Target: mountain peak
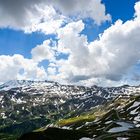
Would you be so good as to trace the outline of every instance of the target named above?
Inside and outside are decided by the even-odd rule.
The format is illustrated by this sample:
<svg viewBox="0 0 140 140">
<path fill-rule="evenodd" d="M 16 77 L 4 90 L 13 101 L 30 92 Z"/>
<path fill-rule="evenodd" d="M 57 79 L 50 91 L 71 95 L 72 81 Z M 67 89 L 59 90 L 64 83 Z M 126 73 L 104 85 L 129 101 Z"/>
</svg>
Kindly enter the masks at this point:
<svg viewBox="0 0 140 140">
<path fill-rule="evenodd" d="M 11 80 L 9 81 L 8 81 L 0 85 L 0 90 L 9 90 L 13 88 L 23 87 L 27 86 L 26 87 L 30 86 L 34 84 L 53 84 L 56 82 L 50 81 L 46 81 L 48 80 L 43 81 L 39 81 L 27 80 Z"/>
</svg>

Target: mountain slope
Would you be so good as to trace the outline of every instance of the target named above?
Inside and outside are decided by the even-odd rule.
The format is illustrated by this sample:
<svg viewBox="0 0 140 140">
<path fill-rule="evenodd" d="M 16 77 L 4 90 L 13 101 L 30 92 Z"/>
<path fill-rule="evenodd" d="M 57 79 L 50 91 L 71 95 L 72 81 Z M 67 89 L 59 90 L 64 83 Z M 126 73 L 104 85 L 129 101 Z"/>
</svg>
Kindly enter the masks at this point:
<svg viewBox="0 0 140 140">
<path fill-rule="evenodd" d="M 59 127 L 56 132 L 56 128 L 49 128 L 43 131 L 33 132 L 22 136 L 19 140 L 22 140 L 26 138 L 26 140 L 32 139 L 34 140 L 38 140 L 33 136 L 37 135 L 40 136 L 44 135 L 44 138 L 41 139 L 44 140 L 50 138 L 49 140 L 53 140 L 55 139 L 55 135 L 59 135 L 57 137 L 58 140 L 60 139 L 71 140 L 82 140 L 82 138 L 86 140 L 92 139 L 97 140 L 122 140 L 126 139 L 133 140 L 139 140 L 140 138 L 140 96 L 132 96 L 129 100 L 121 97 L 116 98 L 115 100 L 111 102 L 106 104 L 104 107 L 102 106 L 99 107 L 98 110 L 92 110 L 91 112 L 85 113 L 78 117 L 81 119 L 78 119 L 70 123 L 72 119 L 64 120 L 59 121 L 57 124 Z M 60 133 L 65 133 L 65 131 L 66 131 L 67 136 L 71 137 L 74 133 L 80 133 L 79 137 L 76 136 L 70 139 L 65 136 L 64 136 Z M 82 118 L 86 116 L 88 119 L 83 120 Z M 105 112 L 99 115 L 99 113 L 104 111 Z M 52 134 L 51 132 L 50 134 L 50 130 L 54 133 Z M 84 137 L 88 137 L 89 138 L 84 138 Z M 62 129 L 59 128 L 64 128 Z"/>
<path fill-rule="evenodd" d="M 118 97 L 122 97 L 122 100 L 128 100 L 133 95 L 139 95 L 140 90 L 140 86 L 130 86 L 126 85 L 118 87 L 102 87 L 94 86 L 90 87 L 71 85 L 63 85 L 56 82 L 50 81 L 28 81 L 22 80 L 20 81 L 10 81 L 1 85 L 0 88 L 0 134 L 6 133 L 11 135 L 13 134 L 19 136 L 27 132 L 30 132 L 41 127 L 44 127 L 51 124 L 55 124 L 58 120 L 70 118 L 74 121 L 82 118 L 85 121 L 94 119 L 101 114 L 103 115 L 107 112 L 111 110 L 111 108 L 105 109 L 104 105 L 110 102 L 115 100 L 113 99 L 118 99 Z M 100 105 L 103 105 L 103 111 L 98 112 L 95 116 L 91 116 L 88 119 L 87 116 L 81 118 L 77 117 L 83 113 L 92 112 L 92 110 L 97 111 Z M 26 128 L 27 124 L 30 124 L 31 127 Z M 117 106 L 120 106 L 119 101 Z M 77 119 L 73 119 L 74 116 Z"/>
<path fill-rule="evenodd" d="M 99 108 L 98 109 L 96 113 L 96 111 L 90 114 L 84 114 L 89 117 L 94 115 L 96 117 L 91 120 L 83 121 L 79 121 L 69 124 L 65 124 L 65 126 L 66 126 L 72 129 L 78 130 L 82 130 L 87 132 L 92 135 L 96 139 L 106 140 L 110 139 L 115 140 L 124 138 L 129 139 L 138 140 L 140 137 L 140 96 L 133 96 L 128 99 L 124 99 L 124 97 L 119 97 L 113 101 L 109 103 L 105 104 L 107 105 Z M 102 112 L 105 111 L 105 113 L 103 113 L 98 116 L 95 114 L 99 114 L 99 112 Z M 60 126 L 62 123 L 63 122 L 59 122 Z M 63 126 L 64 127 L 64 123 Z"/>
</svg>

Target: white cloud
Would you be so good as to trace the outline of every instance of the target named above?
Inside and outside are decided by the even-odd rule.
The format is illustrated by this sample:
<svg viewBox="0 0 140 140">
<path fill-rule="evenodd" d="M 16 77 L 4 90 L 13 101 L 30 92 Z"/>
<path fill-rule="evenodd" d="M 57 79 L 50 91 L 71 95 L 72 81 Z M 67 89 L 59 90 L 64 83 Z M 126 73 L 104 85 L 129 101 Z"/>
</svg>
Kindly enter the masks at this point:
<svg viewBox="0 0 140 140">
<path fill-rule="evenodd" d="M 56 73 L 56 68 L 54 67 L 48 67 L 47 72 L 48 70 L 48 75 L 55 75 Z"/>
<path fill-rule="evenodd" d="M 111 16 L 108 14 L 106 14 L 106 10 L 104 4 L 102 4 L 101 0 L 87 0 L 89 1 L 82 0 L 78 1 L 80 0 L 75 0 L 67 1 L 63 0 L 59 0 L 54 3 L 56 3 L 56 7 L 58 7 L 58 8 L 64 15 L 71 16 L 76 16 L 80 18 L 84 18 L 89 17 L 95 20 L 95 23 L 100 24 L 102 23 L 100 22 L 103 22 L 107 20 L 111 20 Z"/>
<path fill-rule="evenodd" d="M 135 8 L 134 6 L 136 13 L 135 11 L 135 16 L 138 18 L 140 18 L 140 2 L 138 2 L 135 4 Z"/>
<path fill-rule="evenodd" d="M 50 60 L 56 59 L 54 57 L 54 53 L 55 53 L 53 49 L 50 45 L 51 41 L 50 43 L 50 40 L 45 40 L 47 41 L 44 41 L 42 45 L 39 45 L 32 49 L 31 53 L 32 55 L 32 59 L 37 62 L 41 62 L 43 60 L 47 60 L 45 59 Z"/>
<path fill-rule="evenodd" d="M 61 60 L 56 62 L 59 68 L 58 79 L 62 79 L 71 82 L 76 82 L 78 83 L 83 82 L 87 83 L 91 79 L 96 83 L 101 84 L 110 83 L 116 83 L 121 80 L 122 80 L 125 75 L 133 66 L 137 64 L 140 59 L 140 38 L 139 40 L 140 32 L 140 13 L 139 15 L 140 7 L 140 2 L 135 5 L 135 11 L 136 9 L 135 16 L 134 20 L 130 20 L 124 23 L 120 19 L 113 25 L 106 30 L 104 32 L 99 38 L 99 39 L 92 42 L 88 44 L 87 41 L 86 36 L 78 34 L 83 30 L 84 26 L 83 21 L 74 22 L 69 24 L 60 30 L 58 33 L 59 40 L 58 45 L 58 51 L 60 46 L 68 50 L 69 54 L 68 60 Z"/>
<path fill-rule="evenodd" d="M 37 12 L 39 12 L 35 15 L 33 14 L 35 14 L 32 10 L 30 13 L 30 18 L 29 16 L 30 22 L 30 24 L 25 25 L 27 26 L 22 27 L 25 32 L 25 33 L 29 33 L 37 31 L 40 31 L 46 34 L 53 34 L 53 33 L 55 34 L 58 29 L 62 26 L 66 19 L 65 17 L 57 13 L 53 7 L 51 6 L 38 6 L 36 5 L 35 7 Z"/>
<path fill-rule="evenodd" d="M 48 78 L 53 80 L 76 83 L 83 84 L 90 83 L 94 84 L 111 85 L 120 83 L 125 75 L 129 72 L 129 70 L 139 62 L 140 58 L 140 31 L 140 2 L 137 2 L 135 6 L 135 18 L 124 23 L 120 20 L 116 21 L 112 26 L 105 30 L 103 34 L 100 35 L 98 39 L 92 42 L 88 43 L 86 35 L 79 34 L 84 28 L 84 24 L 81 20 L 69 23 L 65 26 L 55 30 L 58 36 L 58 42 L 57 46 L 53 47 L 50 45 L 50 41 L 44 41 L 42 45 L 39 45 L 32 49 L 32 59 L 25 59 L 22 55 L 6 56 L 0 56 L 0 74 L 1 80 L 7 80 L 19 78 L 34 79 L 44 79 Z M 79 6 L 82 8 L 84 1 L 80 3 L 71 3 L 75 1 L 73 0 L 69 4 L 62 1 L 64 5 L 59 5 L 59 0 L 57 3 L 60 7 L 61 10 L 69 10 L 66 12 L 71 13 L 68 8 L 73 4 L 76 6 L 74 8 Z M 50 64 L 47 70 L 47 75 L 44 68 L 37 65 L 45 59 L 49 60 Z M 64 54 L 68 54 L 68 59 L 56 59 L 56 55 L 59 55 L 60 53 Z M 24 69 L 24 71 L 21 75 L 20 70 Z M 45 31 L 43 28 L 41 30 Z M 55 10 L 54 13 L 55 16 Z"/>
<path fill-rule="evenodd" d="M 61 0 L 51 0 L 53 1 L 47 0 L 11 0 L 1 0 L 0 3 L 0 16 L 1 18 L 0 23 L 0 27 L 2 28 L 6 28 L 6 27 L 23 30 L 27 33 L 29 33 L 37 31 L 41 31 L 46 34 L 51 34 L 56 32 L 61 26 L 64 22 L 69 22 L 69 16 L 73 16 L 77 18 L 81 18 L 90 17 L 94 19 L 95 23 L 100 24 L 100 23 L 110 19 L 110 15 L 105 13 L 105 7 L 101 2 L 101 0 L 89 0 L 88 2 L 84 0 L 73 0 L 69 1 Z"/>
<path fill-rule="evenodd" d="M 27 33 L 35 32 L 36 31 L 40 31 L 46 34 L 50 34 L 55 33 L 57 29 L 59 29 L 65 20 L 63 16 L 57 13 L 56 13 L 55 9 L 51 6 L 47 6 L 46 3 L 46 1 L 40 0 L 29 0 L 31 1 L 24 0 L 26 1 L 20 0 L 18 1 L 14 0 L 12 1 L 8 0 L 2 1 L 4 0 L 0 1 L 0 17 L 2 17 L 4 18 L 1 18 L 0 25 L 1 28 L 6 28 L 6 27 L 22 30 Z"/>
<path fill-rule="evenodd" d="M 4 82 L 9 80 L 20 79 L 39 79 L 37 80 L 44 79 L 44 81 L 47 77 L 47 75 L 43 67 L 38 67 L 38 64 L 34 62 L 34 61 L 30 59 L 26 59 L 21 55 L 17 55 L 9 56 L 1 55 L 0 58 L 0 82 Z M 23 71 L 21 74 L 20 71 L 23 70 Z"/>
</svg>

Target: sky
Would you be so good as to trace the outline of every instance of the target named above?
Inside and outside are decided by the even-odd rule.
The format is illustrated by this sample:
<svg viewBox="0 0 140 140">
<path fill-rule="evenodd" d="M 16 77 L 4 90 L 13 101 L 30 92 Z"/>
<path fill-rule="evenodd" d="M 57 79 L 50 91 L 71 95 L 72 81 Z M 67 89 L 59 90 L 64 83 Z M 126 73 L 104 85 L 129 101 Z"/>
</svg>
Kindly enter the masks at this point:
<svg viewBox="0 0 140 140">
<path fill-rule="evenodd" d="M 81 0 L 72 0 L 70 1 L 62 0 L 0 0 L 0 18 L 1 16 L 0 25 L 0 83 L 1 83 L 11 80 L 50 80 L 68 84 L 88 85 L 111 86 L 116 86 L 125 84 L 138 85 L 140 80 L 140 1 L 138 0 Z"/>
</svg>

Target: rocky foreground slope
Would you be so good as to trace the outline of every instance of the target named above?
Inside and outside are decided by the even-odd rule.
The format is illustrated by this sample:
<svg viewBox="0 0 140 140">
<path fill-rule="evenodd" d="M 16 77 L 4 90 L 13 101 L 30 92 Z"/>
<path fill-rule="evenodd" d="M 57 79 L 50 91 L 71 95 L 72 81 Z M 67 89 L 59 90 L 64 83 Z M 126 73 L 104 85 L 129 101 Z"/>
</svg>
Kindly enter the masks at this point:
<svg viewBox="0 0 140 140">
<path fill-rule="evenodd" d="M 119 97 L 103 106 L 100 106 L 97 111 L 97 109 L 93 109 L 92 111 L 85 113 L 84 113 L 77 117 L 73 118 L 66 119 L 58 121 L 56 124 L 59 128 L 48 128 L 45 130 L 29 133 L 22 136 L 21 136 L 19 140 L 31 140 L 29 139 L 37 140 L 41 137 L 41 140 L 139 140 L 140 138 L 140 96 L 133 96 L 128 99 L 124 99 L 124 97 Z"/>
<path fill-rule="evenodd" d="M 90 87 L 71 85 L 63 85 L 56 82 L 50 81 L 10 81 L 4 84 L 0 85 L 0 139 L 9 139 L 13 140 L 26 133 L 41 128 L 45 129 L 48 125 L 60 127 L 68 136 L 70 139 L 69 132 L 72 134 L 77 130 L 79 140 L 79 136 L 89 136 L 91 133 L 90 138 L 94 135 L 99 136 L 96 134 L 92 134 L 92 130 L 91 128 L 91 132 L 87 132 L 87 128 L 90 128 L 91 122 L 96 119 L 97 122 L 93 126 L 98 134 L 103 132 L 101 126 L 107 127 L 103 122 L 97 121 L 101 117 L 105 116 L 108 112 L 109 115 L 117 113 L 117 114 L 122 113 L 118 110 L 116 113 L 116 104 L 118 104 L 117 108 L 122 108 L 123 103 L 125 105 L 129 102 L 133 101 L 131 98 L 134 98 L 134 100 L 140 95 L 140 86 L 130 86 L 126 85 L 118 87 L 102 87 L 94 86 Z M 120 123 L 121 117 L 115 121 L 111 117 L 109 122 L 107 124 L 109 127 L 112 123 L 117 126 L 123 123 Z M 127 116 L 127 121 L 131 121 L 132 117 L 128 115 L 124 116 L 125 119 Z M 107 108 L 108 104 L 115 106 Z M 47 130 L 41 131 L 41 133 L 45 134 Z M 133 124 L 138 126 L 135 127 L 139 129 L 139 124 Z M 123 109 L 126 114 L 131 114 L 126 111 Z M 51 131 L 49 129 L 49 133 L 55 129 L 51 129 Z M 38 136 L 38 133 L 40 136 L 40 132 L 36 132 Z M 65 130 L 66 126 L 69 130 Z M 61 132 L 61 130 L 54 128 L 57 130 Z M 106 133 L 110 130 L 106 130 L 105 133 Z M 95 113 L 93 116 L 93 112 Z M 47 131 L 48 134 L 48 128 Z M 46 139 L 49 140 L 49 138 Z"/>
</svg>

